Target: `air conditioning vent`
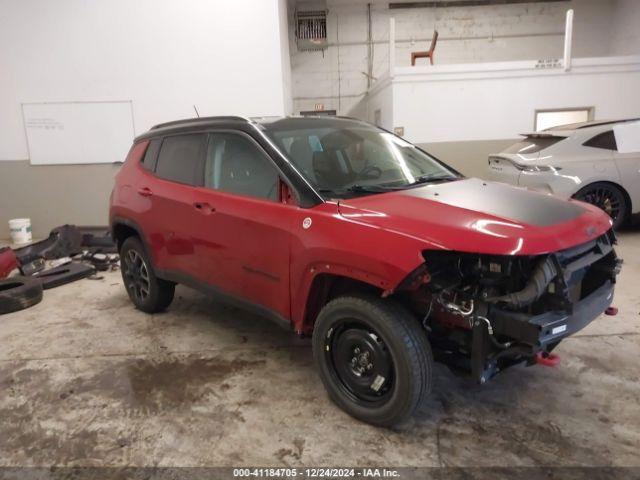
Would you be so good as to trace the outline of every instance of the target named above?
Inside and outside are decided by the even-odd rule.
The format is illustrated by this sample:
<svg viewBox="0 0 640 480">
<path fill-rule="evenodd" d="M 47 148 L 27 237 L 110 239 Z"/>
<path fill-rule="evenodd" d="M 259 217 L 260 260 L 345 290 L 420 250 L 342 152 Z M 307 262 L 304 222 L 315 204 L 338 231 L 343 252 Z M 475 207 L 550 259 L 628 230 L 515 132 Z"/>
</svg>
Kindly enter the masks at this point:
<svg viewBox="0 0 640 480">
<path fill-rule="evenodd" d="M 296 11 L 296 36 L 297 48 L 302 51 L 311 50 L 322 50 L 326 49 L 328 45 L 327 36 L 327 10 L 310 10 L 308 11 Z"/>
</svg>

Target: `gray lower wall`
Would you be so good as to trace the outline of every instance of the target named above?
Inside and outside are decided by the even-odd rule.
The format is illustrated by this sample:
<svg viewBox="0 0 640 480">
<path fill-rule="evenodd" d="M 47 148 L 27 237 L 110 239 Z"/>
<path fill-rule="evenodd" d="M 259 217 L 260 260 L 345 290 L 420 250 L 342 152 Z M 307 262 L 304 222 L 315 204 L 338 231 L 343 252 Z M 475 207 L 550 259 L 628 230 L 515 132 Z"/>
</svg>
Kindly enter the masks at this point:
<svg viewBox="0 0 640 480">
<path fill-rule="evenodd" d="M 106 225 L 108 221 L 108 200 L 119 164 L 35 166 L 30 165 L 29 161 L 0 161 L 0 238 L 9 238 L 8 220 L 12 218 L 21 218 L 26 217 L 31 219 L 34 238 L 44 238 L 52 228 L 67 223 L 79 225 Z"/>
<path fill-rule="evenodd" d="M 106 225 L 108 220 L 108 200 L 119 165 L 83 165 L 33 166 L 27 161 L 0 161 L 0 238 L 9 238 L 8 220 L 14 218 L 31 217 L 34 237 L 44 238 L 52 228 L 67 223 L 79 225 Z M 466 175 L 480 177 L 485 175 L 488 154 L 500 152 L 516 140 L 502 140 L 428 143 L 420 145 L 426 150 Z"/>
<path fill-rule="evenodd" d="M 473 177 L 485 178 L 487 169 L 487 159 L 490 154 L 498 153 L 519 140 L 516 139 L 504 139 L 500 140 L 492 140 L 453 142 L 423 143 L 419 146 L 466 176 Z"/>
</svg>

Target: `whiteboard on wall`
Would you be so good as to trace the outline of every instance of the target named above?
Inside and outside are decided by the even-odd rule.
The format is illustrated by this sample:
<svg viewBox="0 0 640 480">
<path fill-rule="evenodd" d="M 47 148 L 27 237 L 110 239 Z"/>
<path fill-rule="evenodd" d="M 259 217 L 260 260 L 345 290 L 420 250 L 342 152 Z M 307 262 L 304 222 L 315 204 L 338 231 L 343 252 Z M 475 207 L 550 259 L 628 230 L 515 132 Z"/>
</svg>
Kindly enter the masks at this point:
<svg viewBox="0 0 640 480">
<path fill-rule="evenodd" d="M 123 162 L 135 136 L 131 101 L 107 101 L 105 102 L 68 102 L 22 103 L 22 109 L 31 165 L 82 164 Z"/>
</svg>

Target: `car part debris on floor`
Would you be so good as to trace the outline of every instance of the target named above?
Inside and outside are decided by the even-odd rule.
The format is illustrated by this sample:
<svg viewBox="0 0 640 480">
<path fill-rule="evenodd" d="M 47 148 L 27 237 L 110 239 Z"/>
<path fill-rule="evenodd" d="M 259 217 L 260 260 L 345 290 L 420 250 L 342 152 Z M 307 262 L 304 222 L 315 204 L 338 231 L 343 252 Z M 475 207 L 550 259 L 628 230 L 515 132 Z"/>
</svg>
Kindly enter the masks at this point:
<svg viewBox="0 0 640 480">
<path fill-rule="evenodd" d="M 13 270 L 17 269 L 19 265 L 18 260 L 13 250 L 9 247 L 0 248 L 0 279 L 8 276 Z"/>
<path fill-rule="evenodd" d="M 42 287 L 45 290 L 69 283 L 77 280 L 95 275 L 97 269 L 93 266 L 78 262 L 69 262 L 69 263 L 54 267 L 42 272 L 38 272 L 35 277 L 41 279 Z"/>
<path fill-rule="evenodd" d="M 84 278 L 102 279 L 95 273 L 119 268 L 119 259 L 116 246 L 107 227 L 91 227 L 68 225 L 63 225 L 52 230 L 46 239 L 15 249 L 8 247 L 0 248 L 0 280 L 0 299 L 0 314 L 23 309 L 36 304 L 42 299 L 42 291 L 72 282 Z M 11 274 L 18 271 L 20 275 Z"/>
</svg>

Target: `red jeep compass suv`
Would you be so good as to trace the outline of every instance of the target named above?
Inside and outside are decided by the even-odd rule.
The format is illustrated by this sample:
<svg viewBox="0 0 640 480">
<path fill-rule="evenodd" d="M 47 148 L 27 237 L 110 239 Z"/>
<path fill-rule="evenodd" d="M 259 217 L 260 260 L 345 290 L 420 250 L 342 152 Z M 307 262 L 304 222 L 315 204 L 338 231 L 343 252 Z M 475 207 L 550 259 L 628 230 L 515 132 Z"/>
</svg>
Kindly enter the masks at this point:
<svg viewBox="0 0 640 480">
<path fill-rule="evenodd" d="M 117 177 L 110 204 L 110 224 L 121 254 L 123 281 L 133 304 L 149 314 L 163 310 L 172 302 L 176 282 L 188 285 L 287 324 L 300 335 L 312 335 L 314 358 L 321 378 L 333 401 L 353 416 L 376 425 L 391 425 L 408 418 L 431 389 L 433 358 L 469 372 L 480 384 L 514 363 L 554 363 L 558 357 L 551 353 L 561 340 L 581 329 L 610 307 L 619 263 L 612 246 L 615 242 L 609 217 L 595 206 L 462 176 L 425 152 L 390 133 L 363 122 L 344 118 L 286 118 L 251 120 L 235 117 L 213 117 L 161 123 L 136 139 Z"/>
</svg>

